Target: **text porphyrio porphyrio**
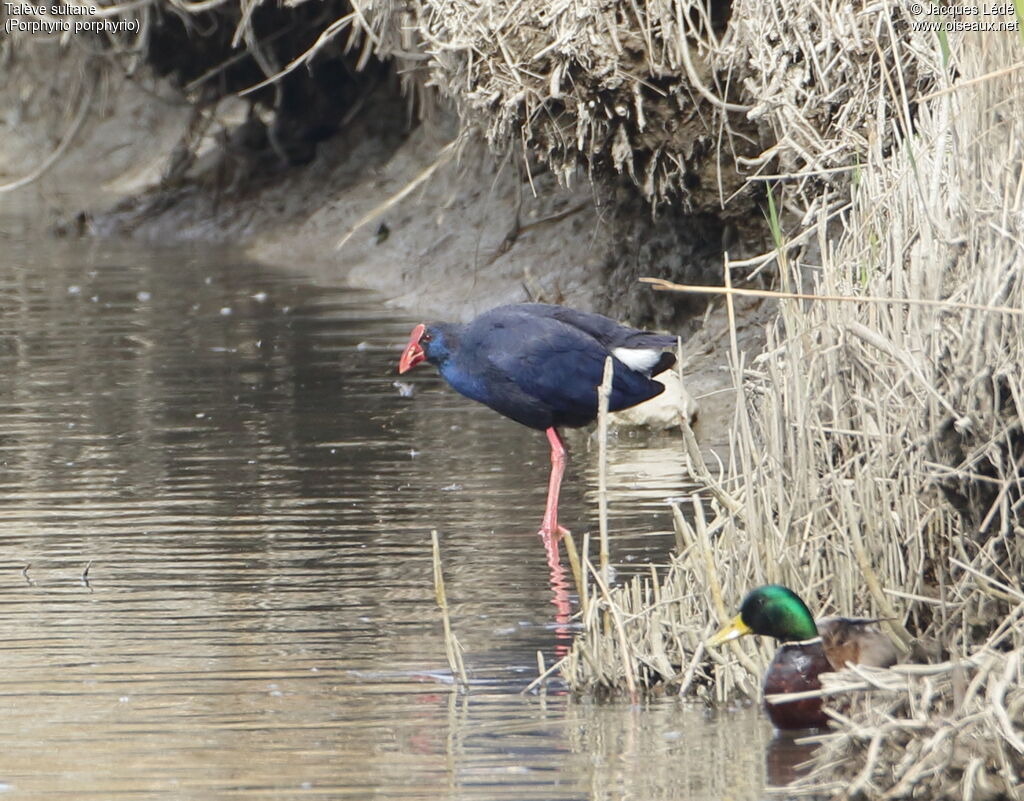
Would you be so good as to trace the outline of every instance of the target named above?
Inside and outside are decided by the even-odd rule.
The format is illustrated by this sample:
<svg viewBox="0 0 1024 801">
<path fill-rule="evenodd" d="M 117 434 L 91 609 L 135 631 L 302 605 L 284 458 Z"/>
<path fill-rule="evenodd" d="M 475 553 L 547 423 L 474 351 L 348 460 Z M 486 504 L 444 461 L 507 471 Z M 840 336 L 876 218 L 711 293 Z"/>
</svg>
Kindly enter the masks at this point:
<svg viewBox="0 0 1024 801">
<path fill-rule="evenodd" d="M 558 495 L 565 466 L 566 450 L 557 429 L 564 426 L 579 428 L 595 420 L 598 412 L 598 388 L 602 381 L 606 358 L 612 355 L 614 371 L 608 409 L 615 411 L 628 408 L 661 394 L 665 386 L 651 378 L 675 364 L 675 357 L 663 349 L 674 346 L 677 339 L 624 326 L 607 317 L 549 304 L 525 303 L 498 307 L 483 313 L 467 324 L 439 323 L 416 325 L 398 364 L 400 374 L 425 361 L 435 365 L 453 389 L 526 426 L 545 431 L 551 447 L 551 470 L 546 508 L 540 532 L 549 551 L 557 554 L 557 539 L 566 531 L 557 522 Z"/>
</svg>

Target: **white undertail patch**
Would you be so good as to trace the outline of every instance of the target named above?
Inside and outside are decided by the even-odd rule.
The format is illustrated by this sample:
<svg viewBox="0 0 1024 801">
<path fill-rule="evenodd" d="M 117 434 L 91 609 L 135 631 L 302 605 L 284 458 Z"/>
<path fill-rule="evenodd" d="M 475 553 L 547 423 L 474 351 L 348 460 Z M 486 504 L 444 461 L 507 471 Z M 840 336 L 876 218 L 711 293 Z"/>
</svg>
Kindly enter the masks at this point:
<svg viewBox="0 0 1024 801">
<path fill-rule="evenodd" d="M 626 366 L 635 371 L 647 374 L 659 361 L 661 354 L 661 350 L 618 347 L 612 350 L 612 355 Z"/>
</svg>

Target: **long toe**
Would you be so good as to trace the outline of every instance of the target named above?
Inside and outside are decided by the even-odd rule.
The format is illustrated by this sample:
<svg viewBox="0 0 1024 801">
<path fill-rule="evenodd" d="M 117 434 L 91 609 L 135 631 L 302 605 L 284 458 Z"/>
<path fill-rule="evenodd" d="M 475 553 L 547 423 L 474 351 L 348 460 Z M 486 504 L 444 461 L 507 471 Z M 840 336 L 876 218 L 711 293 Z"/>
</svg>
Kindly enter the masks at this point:
<svg viewBox="0 0 1024 801">
<path fill-rule="evenodd" d="M 559 543 L 562 537 L 570 533 L 569 530 L 561 526 L 557 525 L 553 527 L 542 526 L 538 534 L 541 538 L 545 548 L 549 565 L 553 568 L 557 568 L 560 562 L 559 549 Z"/>
</svg>

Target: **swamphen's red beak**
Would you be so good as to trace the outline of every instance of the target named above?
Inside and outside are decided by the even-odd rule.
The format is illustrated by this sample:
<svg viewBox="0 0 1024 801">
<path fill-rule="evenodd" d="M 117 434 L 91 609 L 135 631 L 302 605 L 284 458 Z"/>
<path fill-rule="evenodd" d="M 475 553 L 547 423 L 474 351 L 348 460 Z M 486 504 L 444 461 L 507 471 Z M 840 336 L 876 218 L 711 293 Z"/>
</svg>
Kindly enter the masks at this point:
<svg viewBox="0 0 1024 801">
<path fill-rule="evenodd" d="M 409 341 L 400 359 L 397 371 L 401 374 L 406 372 L 418 364 L 426 360 L 426 355 L 420 344 L 422 338 L 425 331 L 425 324 L 419 324 L 412 330 Z"/>
</svg>

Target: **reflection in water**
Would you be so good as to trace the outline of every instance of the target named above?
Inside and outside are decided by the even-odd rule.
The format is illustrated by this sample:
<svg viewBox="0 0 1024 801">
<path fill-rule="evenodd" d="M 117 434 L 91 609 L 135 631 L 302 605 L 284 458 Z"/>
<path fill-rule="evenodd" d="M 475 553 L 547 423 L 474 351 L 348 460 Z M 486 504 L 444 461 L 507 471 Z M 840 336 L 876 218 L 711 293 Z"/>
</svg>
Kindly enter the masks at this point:
<svg viewBox="0 0 1024 801">
<path fill-rule="evenodd" d="M 777 732 L 765 751 L 766 782 L 773 787 L 785 787 L 804 775 L 806 771 L 802 766 L 811 758 L 816 748 L 815 744 L 800 743 L 796 742 L 800 734 Z"/>
<path fill-rule="evenodd" d="M 573 701 L 563 695 L 520 696 L 535 674 L 537 650 L 550 662 L 569 644 L 573 596 L 564 573 L 549 574 L 535 528 L 548 463 L 545 443 L 424 375 L 414 377 L 412 399 L 395 389 L 394 361 L 409 326 L 367 293 L 323 289 L 242 263 L 227 252 L 144 249 L 127 245 L 38 243 L 8 247 L 0 272 L 0 596 L 4 654 L 0 787 L 23 799 L 305 797 L 441 799 L 756 798 L 762 785 L 764 724 L 756 711 L 706 723 L 703 711 L 667 698 L 638 708 Z M 683 492 L 676 470 L 628 469 L 638 487 L 613 498 L 614 556 L 622 572 L 665 555 L 670 544 L 663 498 Z M 474 687 L 466 696 L 453 694 L 432 590 L 429 530 L 440 530 L 452 616 Z M 563 501 L 567 524 L 579 533 L 597 526 L 585 489 L 595 484 L 584 439 L 569 470 Z M 671 440 L 626 434 L 615 445 L 620 462 L 671 447 Z"/>
</svg>

